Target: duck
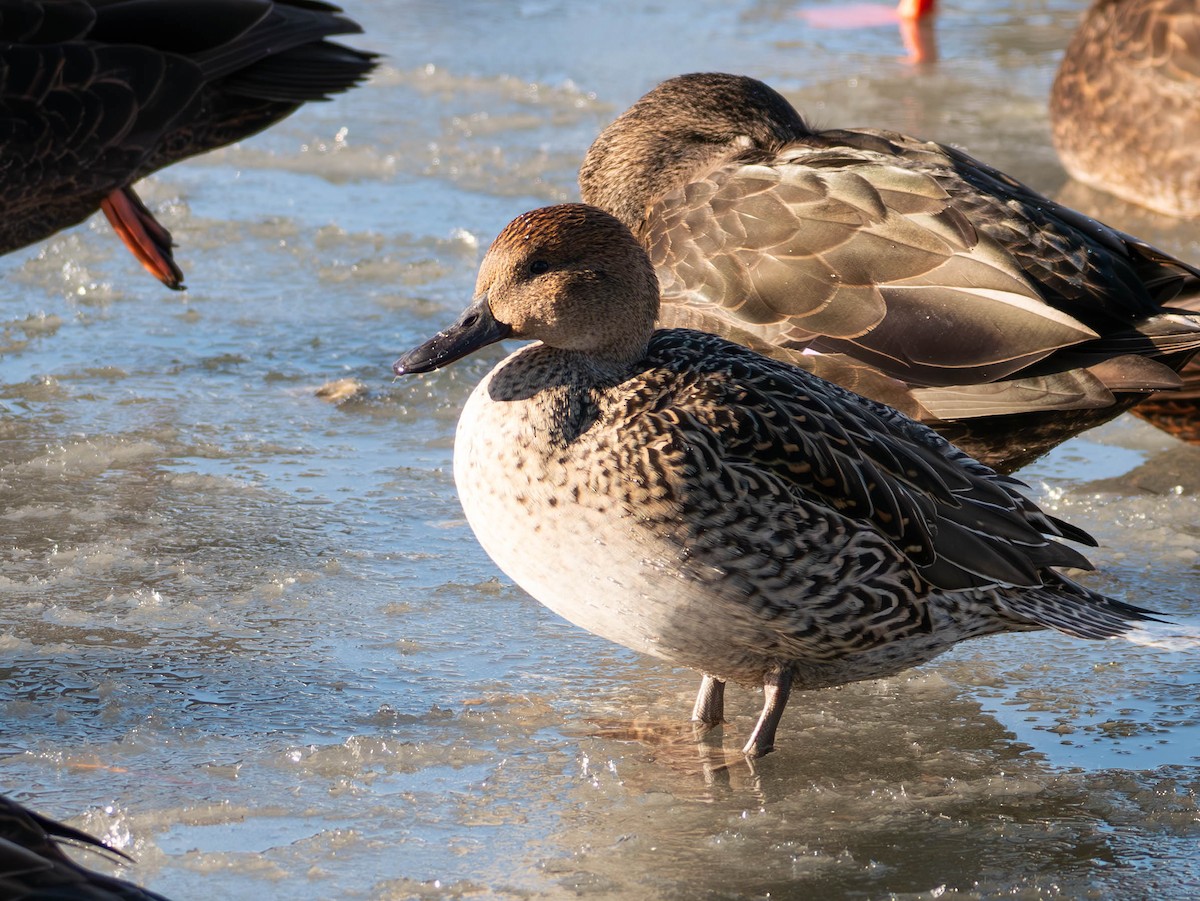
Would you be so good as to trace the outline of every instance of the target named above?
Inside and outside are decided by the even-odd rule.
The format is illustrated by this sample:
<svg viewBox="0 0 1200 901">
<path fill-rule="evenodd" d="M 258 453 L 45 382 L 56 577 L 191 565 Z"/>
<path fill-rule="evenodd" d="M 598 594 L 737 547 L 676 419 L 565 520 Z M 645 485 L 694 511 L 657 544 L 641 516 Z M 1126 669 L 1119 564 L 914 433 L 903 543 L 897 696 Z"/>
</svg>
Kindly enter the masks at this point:
<svg viewBox="0 0 1200 901">
<path fill-rule="evenodd" d="M 39 813 L 6 796 L 0 795 L 0 897 L 14 901 L 26 899 L 75 899 L 90 901 L 168 901 L 165 897 L 124 880 L 91 870 L 72 860 L 63 850 L 63 845 L 77 845 L 132 862 L 127 855 L 87 833 Z"/>
<path fill-rule="evenodd" d="M 1095 0 L 1087 9 L 1062 58 L 1051 89 L 1049 111 L 1054 145 L 1065 169 L 1076 180 L 1138 205 L 1178 218 L 1200 218 L 1200 5 L 1184 0 Z"/>
<path fill-rule="evenodd" d="M 1137 404 L 1130 413 L 1187 444 L 1200 445 L 1200 357 L 1193 357 L 1180 371 L 1182 387 L 1177 390 L 1156 392 L 1148 399 Z M 1192 296 L 1178 303 L 1179 307 L 1200 316 L 1200 296 Z"/>
<path fill-rule="evenodd" d="M 393 363 L 396 376 L 431 372 L 505 338 L 533 341 L 498 362 L 464 404 L 455 436 L 453 476 L 468 523 L 494 563 L 530 595 L 563 618 L 608 640 L 703 674 L 692 718 L 708 730 L 723 722 L 725 683 L 763 686 L 764 706 L 742 752 L 751 760 L 770 752 L 790 693 L 885 677 L 928 661 L 963 640 L 998 633 L 1052 629 L 1086 639 L 1131 636 L 1156 614 L 1081 586 L 1059 568 L 1091 569 L 1086 556 L 1058 539 L 1096 545 L 1085 531 L 1045 512 L 1023 494 L 1021 483 L 971 458 L 931 429 L 896 410 L 718 335 L 691 329 L 658 327 L 660 295 L 656 272 L 643 246 L 618 218 L 587 204 L 562 204 L 527 212 L 506 225 L 483 258 L 472 303 L 454 323 Z"/>
<path fill-rule="evenodd" d="M 173 257 L 173 237 L 139 198 L 132 184 L 171 163 L 244 139 L 280 121 L 307 102 L 325 100 L 362 82 L 376 64 L 377 55 L 326 40 L 329 36 L 362 32 L 337 6 L 315 0 L 192 0 L 0 0 L 0 141 L 6 149 L 0 171 L 0 253 L 8 253 L 76 225 L 100 209 L 138 262 L 169 289 L 184 290 L 183 272 Z"/>
<path fill-rule="evenodd" d="M 1065 169 L 1074 180 L 1167 216 L 1188 219 L 1200 218 L 1200 5 L 1173 0 L 1097 0 L 1088 7 L 1063 56 L 1051 90 L 1049 110 L 1054 146 Z M 1182 371 L 1183 389 L 1159 394 L 1134 408 L 1134 414 L 1189 443 L 1200 443 L 1200 364 L 1194 360 Z M 1189 297 L 1178 305 L 1200 313 L 1200 299 Z"/>
<path fill-rule="evenodd" d="M 1200 348 L 1200 317 L 1169 306 L 1177 298 L 1200 294 L 1200 269 L 1052 200 L 956 148 L 880 129 L 813 130 L 782 95 L 756 78 L 724 73 L 694 73 L 669 79 L 650 91 L 603 130 L 588 149 L 579 172 L 580 198 L 613 214 L 632 230 L 651 256 L 663 292 L 660 324 L 707 330 L 802 367 L 932 426 L 972 456 L 1005 474 L 1031 463 L 1061 442 L 1115 417 L 1155 391 L 1180 388 L 1179 370 Z"/>
</svg>

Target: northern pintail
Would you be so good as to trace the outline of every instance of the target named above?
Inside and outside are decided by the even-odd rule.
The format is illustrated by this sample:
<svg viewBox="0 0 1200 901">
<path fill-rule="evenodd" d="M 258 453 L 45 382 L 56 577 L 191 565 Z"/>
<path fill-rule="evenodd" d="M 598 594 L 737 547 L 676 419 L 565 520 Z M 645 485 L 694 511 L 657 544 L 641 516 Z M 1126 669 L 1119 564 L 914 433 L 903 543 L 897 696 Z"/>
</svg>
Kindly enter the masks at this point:
<svg viewBox="0 0 1200 901">
<path fill-rule="evenodd" d="M 487 553 L 514 581 L 551 610 L 602 637 L 705 674 L 693 717 L 707 725 L 722 722 L 724 681 L 764 685 L 766 696 L 761 716 L 744 749 L 751 758 L 769 752 L 789 692 L 876 678 L 928 661 L 962 640 L 992 633 L 1050 628 L 1096 640 L 1123 634 L 1150 612 L 1087 590 L 1054 567 L 1091 568 L 1085 557 L 1053 537 L 1095 544 L 1083 531 L 1044 513 L 1019 491 L 1020 483 L 973 460 L 931 430 L 888 407 L 722 338 L 690 329 L 654 329 L 660 302 L 656 274 L 643 248 L 620 221 L 593 206 L 567 203 L 518 216 L 495 240 L 481 265 L 474 301 L 456 323 L 396 362 L 397 375 L 431 371 L 505 337 L 536 340 L 497 364 L 470 396 L 460 417 L 454 453 L 455 480 L 468 521 Z"/>
<path fill-rule="evenodd" d="M 1064 55 L 1051 90 L 1050 113 L 1054 143 L 1065 168 L 1076 180 L 1116 195 L 1132 203 L 1179 217 L 1200 217 L 1200 6 L 1193 0 L 1096 0 L 1087 10 Z"/>
</svg>

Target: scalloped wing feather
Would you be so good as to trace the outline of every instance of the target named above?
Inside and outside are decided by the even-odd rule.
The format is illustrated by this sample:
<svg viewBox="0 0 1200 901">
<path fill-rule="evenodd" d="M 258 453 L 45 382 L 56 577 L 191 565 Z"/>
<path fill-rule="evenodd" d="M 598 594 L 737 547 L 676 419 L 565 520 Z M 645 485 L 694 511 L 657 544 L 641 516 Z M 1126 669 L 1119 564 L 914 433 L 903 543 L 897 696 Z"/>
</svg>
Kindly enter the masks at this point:
<svg viewBox="0 0 1200 901">
<path fill-rule="evenodd" d="M 828 165 L 828 153 L 812 152 L 827 165 L 810 169 L 802 149 L 792 147 L 774 165 L 730 163 L 664 197 L 649 213 L 647 237 L 667 300 L 695 306 L 713 305 L 716 313 L 757 325 L 783 323 L 822 349 L 869 355 L 870 361 L 891 376 L 933 384 L 1002 378 L 1062 348 L 1096 337 L 1096 332 L 1066 313 L 1048 305 L 1011 255 L 996 241 L 969 224 L 934 177 L 864 155 L 840 170 Z M 945 360 L 950 349 L 960 352 L 956 359 Z"/>
</svg>

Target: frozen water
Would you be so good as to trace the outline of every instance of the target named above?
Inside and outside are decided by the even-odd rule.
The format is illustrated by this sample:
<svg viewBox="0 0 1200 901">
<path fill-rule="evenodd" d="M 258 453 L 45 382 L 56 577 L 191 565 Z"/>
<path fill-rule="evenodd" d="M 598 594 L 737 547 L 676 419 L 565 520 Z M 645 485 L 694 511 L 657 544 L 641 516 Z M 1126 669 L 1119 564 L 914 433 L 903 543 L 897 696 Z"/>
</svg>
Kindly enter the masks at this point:
<svg viewBox="0 0 1200 901">
<path fill-rule="evenodd" d="M 779 751 L 755 765 L 725 767 L 722 747 L 695 744 L 685 723 L 697 677 L 626 652 L 561 622 L 497 574 L 462 520 L 449 471 L 454 423 L 466 394 L 501 351 L 424 378 L 392 381 L 391 360 L 458 315 L 490 237 L 518 211 L 577 195 L 573 176 L 588 142 L 617 113 L 663 77 L 706 68 L 766 78 L 822 126 L 875 124 L 954 143 L 1051 193 L 1065 181 L 1049 145 L 1044 98 L 1080 5 L 1052 0 L 956 3 L 937 13 L 937 62 L 912 67 L 894 30 L 814 31 L 789 3 L 746 0 L 637 5 L 346 0 L 368 33 L 354 42 L 388 55 L 370 85 L 298 115 L 247 143 L 172 168 L 145 183 L 143 195 L 175 234 L 190 291 L 167 293 L 131 260 L 100 219 L 0 261 L 0 790 L 106 837 L 138 858 L 125 873 L 175 898 L 663 897 L 1187 897 L 1200 885 L 1200 680 L 1197 652 L 1029 634 L 971 642 L 933 664 L 894 679 L 795 697 L 783 722 Z M 1088 583 L 1193 628 L 1200 619 L 1200 454 L 1126 417 L 1068 445 L 1023 473 L 1041 500 L 1101 539 Z M 1197 230 L 1083 194 L 1071 200 L 1186 257 L 1200 259 Z M 731 751 L 752 725 L 758 699 L 732 689 Z M 334 379 L 350 387 L 340 405 L 315 396 Z"/>
</svg>

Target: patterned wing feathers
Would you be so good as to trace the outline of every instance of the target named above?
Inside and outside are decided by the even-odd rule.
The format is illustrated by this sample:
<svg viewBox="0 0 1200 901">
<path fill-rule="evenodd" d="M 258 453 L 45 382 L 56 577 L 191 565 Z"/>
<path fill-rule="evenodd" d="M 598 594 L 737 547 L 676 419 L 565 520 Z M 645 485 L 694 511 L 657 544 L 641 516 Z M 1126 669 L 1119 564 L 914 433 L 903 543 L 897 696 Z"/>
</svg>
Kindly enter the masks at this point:
<svg viewBox="0 0 1200 901">
<path fill-rule="evenodd" d="M 1046 537 L 1063 531 L 1016 490 L 1016 483 L 980 466 L 964 467 L 961 454 L 924 427 L 903 419 L 881 406 L 709 336 L 666 332 L 655 339 L 654 346 L 697 355 L 696 366 L 705 374 L 692 380 L 675 399 L 682 442 L 699 447 L 716 440 L 720 450 L 699 457 L 703 466 L 737 465 L 756 468 L 783 482 L 797 504 L 822 505 L 881 534 L 905 555 L 927 581 L 943 590 L 1001 585 L 1033 587 L 1043 585 L 1042 568 L 1049 566 L 1090 567 L 1083 555 Z"/>
</svg>

